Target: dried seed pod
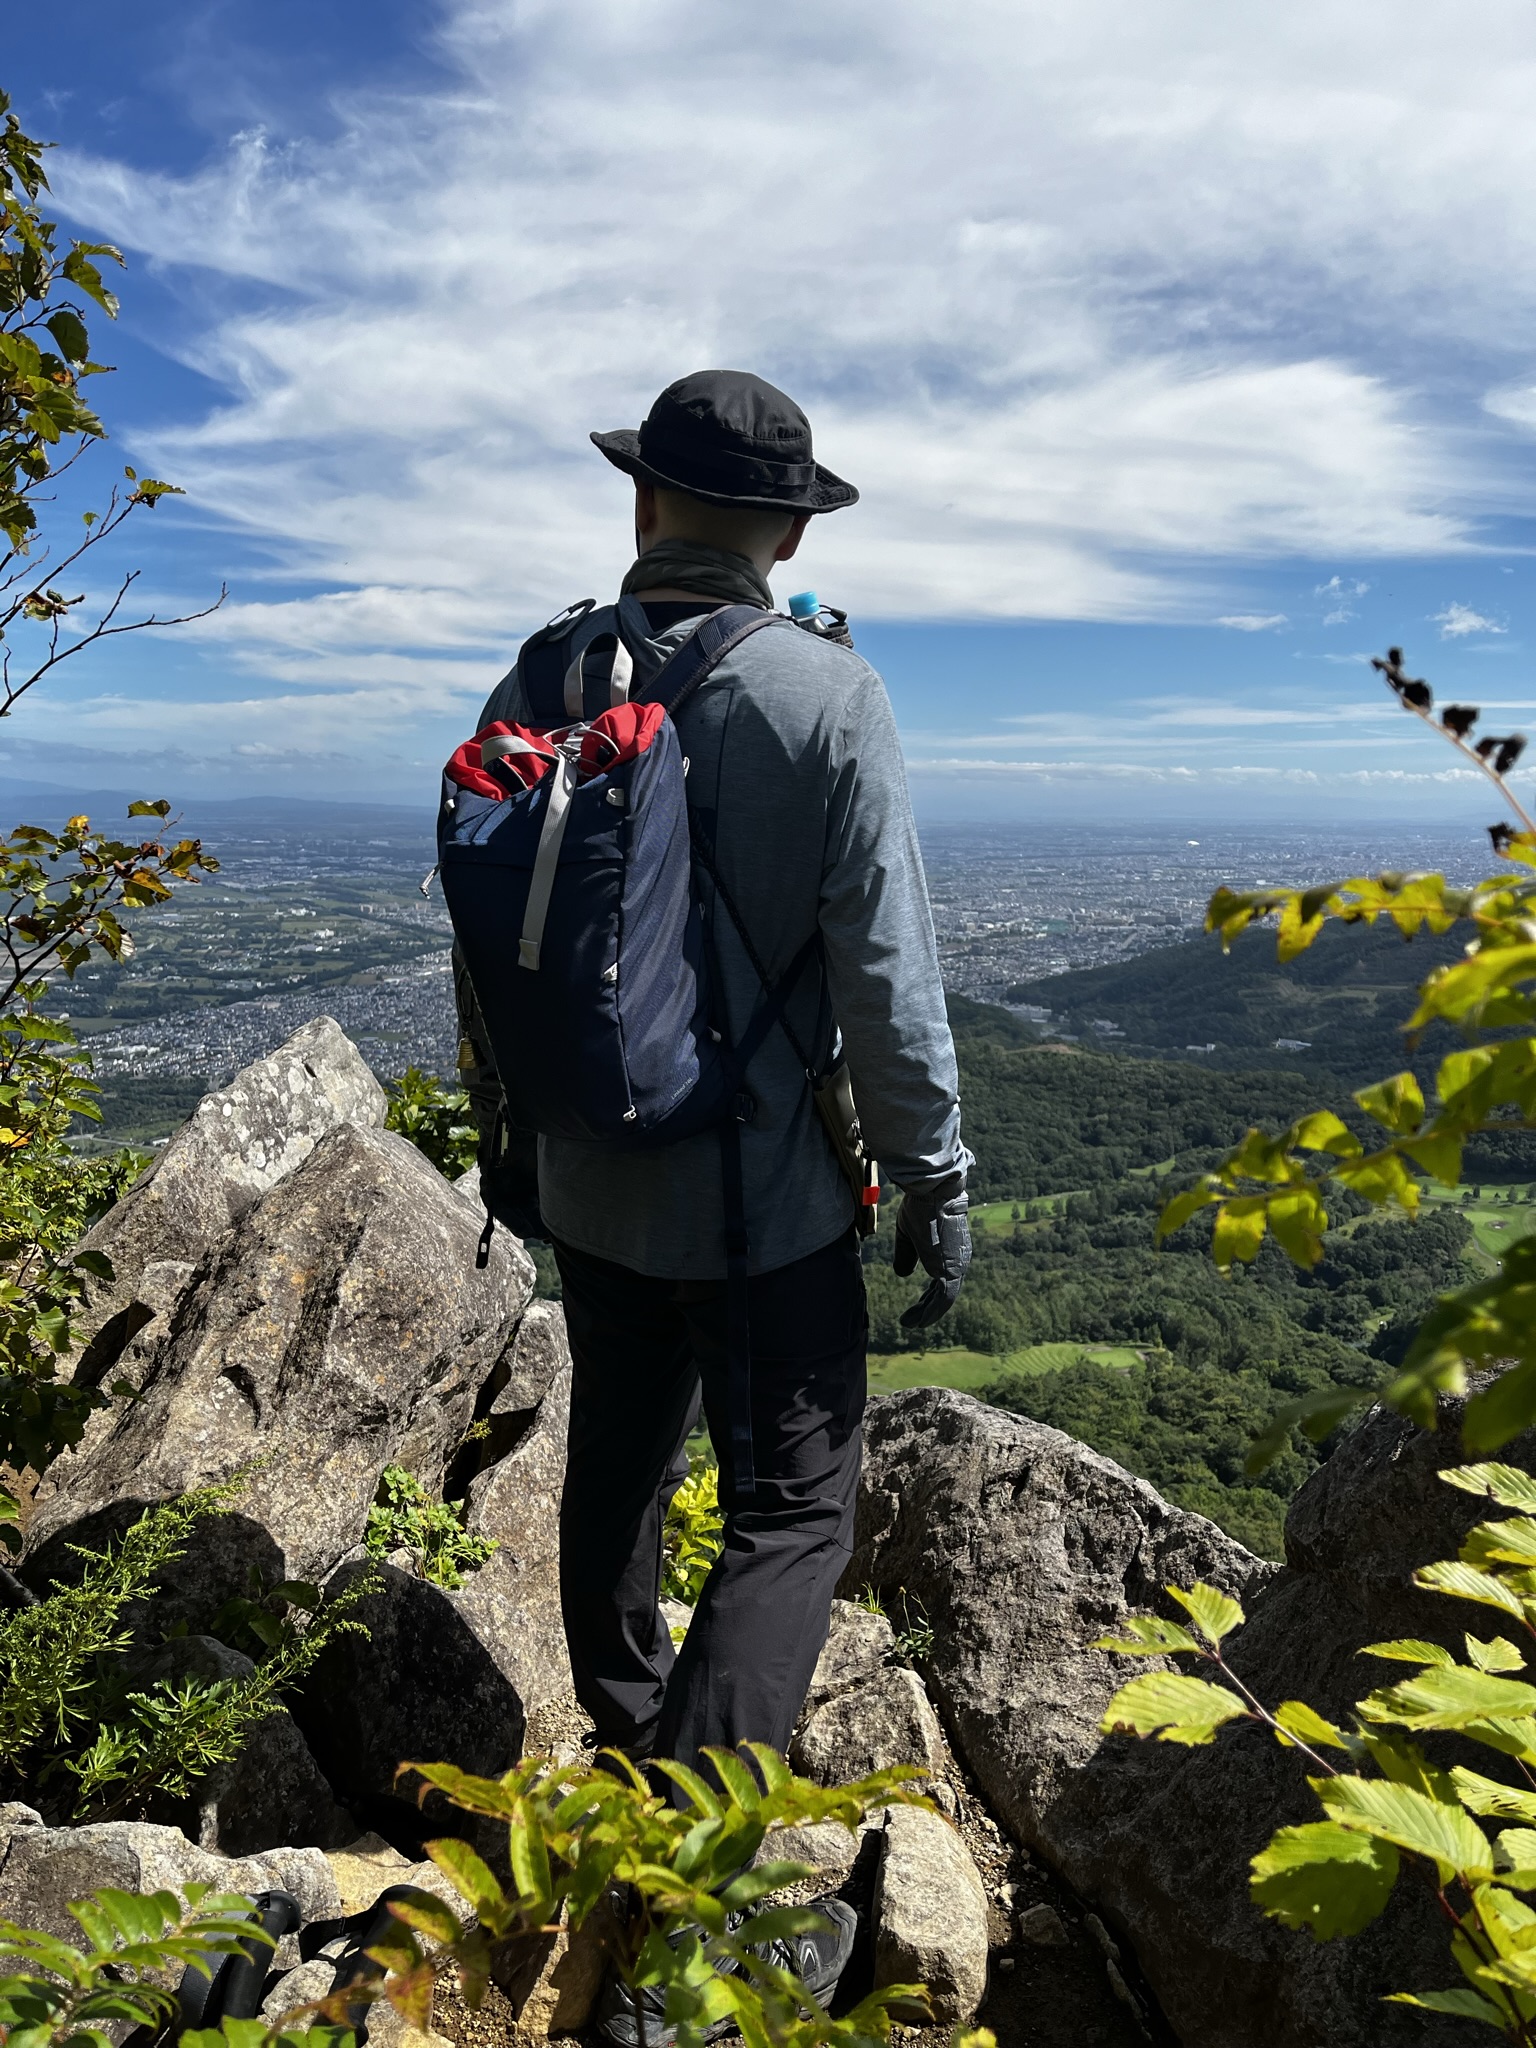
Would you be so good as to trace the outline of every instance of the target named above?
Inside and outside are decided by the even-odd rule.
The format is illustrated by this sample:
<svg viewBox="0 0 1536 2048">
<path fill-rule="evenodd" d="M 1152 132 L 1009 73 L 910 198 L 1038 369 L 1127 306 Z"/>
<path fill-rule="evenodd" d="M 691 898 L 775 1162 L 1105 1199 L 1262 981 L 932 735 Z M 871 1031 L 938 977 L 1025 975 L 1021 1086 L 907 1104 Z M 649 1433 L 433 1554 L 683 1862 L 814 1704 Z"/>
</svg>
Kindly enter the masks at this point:
<svg viewBox="0 0 1536 2048">
<path fill-rule="evenodd" d="M 1494 764 L 1496 773 L 1504 776 L 1516 765 L 1525 748 L 1526 743 L 1523 736 L 1513 735 L 1502 742 Z"/>
<path fill-rule="evenodd" d="M 1480 714 L 1478 708 L 1458 705 L 1452 705 L 1445 708 L 1441 716 L 1441 725 L 1459 739 L 1465 739 L 1475 724 Z"/>
</svg>

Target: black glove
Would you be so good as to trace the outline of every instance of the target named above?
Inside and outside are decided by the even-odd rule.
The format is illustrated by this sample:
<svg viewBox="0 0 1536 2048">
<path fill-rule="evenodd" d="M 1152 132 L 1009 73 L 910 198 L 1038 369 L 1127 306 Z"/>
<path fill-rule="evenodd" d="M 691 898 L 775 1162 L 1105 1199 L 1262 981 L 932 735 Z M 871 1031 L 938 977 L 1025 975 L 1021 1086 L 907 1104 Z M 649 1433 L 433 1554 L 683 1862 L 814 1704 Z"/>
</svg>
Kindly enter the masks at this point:
<svg viewBox="0 0 1536 2048">
<path fill-rule="evenodd" d="M 955 1195 L 905 1193 L 896 1217 L 893 1267 L 900 1278 L 911 1274 L 919 1262 L 932 1279 L 918 1301 L 904 1312 L 900 1322 L 905 1329 L 924 1329 L 938 1322 L 955 1303 L 973 1255 L 968 1219 L 968 1197 L 963 1189 Z"/>
</svg>

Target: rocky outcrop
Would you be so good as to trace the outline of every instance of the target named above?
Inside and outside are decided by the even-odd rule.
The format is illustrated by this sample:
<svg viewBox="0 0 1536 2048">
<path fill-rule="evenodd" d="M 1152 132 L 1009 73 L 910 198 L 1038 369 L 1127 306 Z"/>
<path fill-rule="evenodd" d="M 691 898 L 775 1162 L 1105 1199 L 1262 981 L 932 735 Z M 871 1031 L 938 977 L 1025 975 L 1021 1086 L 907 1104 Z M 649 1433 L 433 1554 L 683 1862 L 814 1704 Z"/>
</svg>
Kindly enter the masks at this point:
<svg viewBox="0 0 1536 2048">
<path fill-rule="evenodd" d="M 105 1254 L 114 1266 L 114 1280 L 93 1282 L 85 1312 L 76 1319 L 81 1336 L 92 1339 L 85 1369 L 92 1381 L 102 1378 L 136 1328 L 149 1320 L 139 1282 L 146 1265 L 170 1260 L 194 1264 L 255 1201 L 295 1169 L 322 1138 L 343 1125 L 382 1128 L 386 1107 L 384 1092 L 359 1053 L 333 1020 L 323 1016 L 304 1026 L 276 1050 L 242 1070 L 228 1086 L 205 1096 L 190 1120 L 175 1133 L 136 1184 L 88 1234 L 83 1247 Z"/>
<path fill-rule="evenodd" d="M 369 1634 L 342 1634 L 324 1650 L 294 1711 L 333 1787 L 353 1812 L 395 1842 L 418 1844 L 433 1833 L 467 1831 L 434 1793 L 423 1817 L 414 1804 L 417 1785 L 395 1785 L 400 1765 L 414 1761 L 448 1761 L 476 1774 L 497 1776 L 521 1756 L 527 1709 L 522 1696 L 458 1604 L 460 1598 L 395 1565 L 360 1560 L 343 1565 L 328 1584 L 329 1594 L 346 1589 L 363 1573 L 375 1574 L 379 1587 L 354 1610 Z"/>
<path fill-rule="evenodd" d="M 218 1891 L 250 1892 L 281 1888 L 296 1896 L 306 1920 L 330 1918 L 340 1911 L 340 1901 L 329 1866 L 320 1849 L 283 1847 L 240 1859 L 227 1859 L 192 1844 L 178 1829 L 146 1823 L 112 1822 L 57 1830 L 13 1817 L 28 1810 L 9 1808 L 0 1813 L 0 1917 L 74 1942 L 80 1938 L 79 1924 L 68 1911 L 68 1904 L 104 1887 L 133 1892 L 169 1890 L 183 1896 L 189 1883 L 200 1883 Z"/>
<path fill-rule="evenodd" d="M 1185 1749 L 1099 1733 L 1105 1704 L 1134 1667 L 1090 1647 L 1131 1611 L 1170 1610 L 1161 1588 L 1205 1579 L 1243 1600 L 1251 1619 L 1231 1644 L 1231 1663 L 1264 1699 L 1303 1698 L 1327 1714 L 1343 1714 L 1380 1674 L 1356 1654 L 1365 1642 L 1402 1634 L 1453 1642 L 1466 1617 L 1409 1583 L 1414 1566 L 1453 1552 L 1479 1506 L 1434 1477 L 1458 1456 L 1453 1426 L 1432 1437 L 1385 1413 L 1374 1414 L 1311 1480 L 1291 1509 L 1285 1569 L 1264 1565 L 1205 1520 L 1170 1507 L 1149 1487 L 1060 1433 L 954 1393 L 923 1389 L 881 1401 L 871 1414 L 855 1556 L 844 1583 L 906 1590 L 922 1600 L 935 1631 L 930 1683 L 957 1749 L 1010 1831 L 1059 1870 L 1130 1946 L 1185 2048 L 1452 2048 L 1460 2023 L 1381 2004 L 1385 1991 L 1446 1986 L 1456 1979 L 1432 1900 L 1401 1884 L 1384 1918 L 1359 1938 L 1321 1945 L 1261 1917 L 1247 1894 L 1248 1861 L 1280 1826 L 1318 1817 L 1301 1760 L 1255 1726 L 1225 1730 L 1210 1748 Z M 1524 1441 L 1501 1455 L 1528 1468 L 1534 1446 Z"/>
<path fill-rule="evenodd" d="M 927 1985 L 934 2023 L 951 2026 L 972 2019 L 986 1990 L 988 1957 L 987 1903 L 979 1873 L 959 1834 L 943 1816 L 917 1807 L 894 1807 L 887 1813 L 875 1901 L 875 1986 Z"/>
<path fill-rule="evenodd" d="M 435 1487 L 532 1287 L 532 1265 L 515 1241 L 499 1232 L 486 1269 L 475 1269 L 475 1216 L 417 1149 L 392 1134 L 348 1124 L 322 1137 L 298 1166 L 247 1209 L 203 1260 L 131 1405 L 115 1407 L 78 1453 L 58 1461 L 40 1487 L 28 1536 L 27 1571 L 38 1581 L 68 1567 L 68 1544 L 110 1532 L 149 1502 L 246 1473 L 237 1509 L 215 1520 L 168 1578 L 171 1600 L 197 1620 L 230 1591 L 245 1591 L 252 1563 L 274 1578 L 322 1579 L 359 1540 L 382 1466 L 396 1461 Z"/>
<path fill-rule="evenodd" d="M 789 1759 L 794 1769 L 824 1785 L 845 1783 L 893 1765 L 914 1765 L 934 1775 L 942 1769 L 946 1756 L 941 1728 L 918 1675 L 899 1661 L 894 1632 L 886 1616 L 840 1599 L 834 1603 L 829 1637 L 816 1666 L 804 1709 L 790 1745 Z"/>
<path fill-rule="evenodd" d="M 524 1318 L 516 1340 L 522 1353 L 517 1398 L 524 1401 L 538 1383 L 529 1373 L 528 1353 L 535 1350 L 552 1371 L 530 1407 L 519 1411 L 527 1420 L 516 1444 L 469 1487 L 465 1520 L 469 1533 L 494 1540 L 498 1549 L 454 1597 L 457 1607 L 531 1711 L 560 1696 L 572 1685 L 559 1602 L 559 1502 L 564 1479 L 571 1375 L 563 1318 L 547 1304 L 534 1304 Z M 532 1342 L 523 1348 L 523 1327 L 533 1323 Z"/>
</svg>

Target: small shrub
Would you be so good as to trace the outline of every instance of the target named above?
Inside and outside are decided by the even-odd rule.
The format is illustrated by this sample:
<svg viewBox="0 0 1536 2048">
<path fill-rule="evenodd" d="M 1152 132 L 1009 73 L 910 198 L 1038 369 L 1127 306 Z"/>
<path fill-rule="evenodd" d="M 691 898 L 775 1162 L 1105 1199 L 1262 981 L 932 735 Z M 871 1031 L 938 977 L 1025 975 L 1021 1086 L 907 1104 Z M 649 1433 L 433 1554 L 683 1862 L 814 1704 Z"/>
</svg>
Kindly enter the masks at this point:
<svg viewBox="0 0 1536 2048">
<path fill-rule="evenodd" d="M 456 1179 L 476 1164 L 479 1135 L 471 1115 L 468 1094 L 463 1088 L 444 1083 L 412 1065 L 401 1078 L 385 1083 L 388 1100 L 386 1127 L 413 1142 L 447 1179 Z"/>
<path fill-rule="evenodd" d="M 147 1511 L 118 1539 L 98 1552 L 76 1549 L 86 1565 L 75 1585 L 58 1584 L 43 1600 L 0 1614 L 0 1766 L 34 1789 L 73 1786 L 62 1801 L 75 1818 L 108 1819 L 153 1787 L 180 1798 L 209 1770 L 238 1756 L 253 1726 L 276 1711 L 335 1635 L 363 1628 L 350 1612 L 370 1589 L 362 1580 L 303 1623 L 283 1629 L 253 1673 L 239 1679 L 166 1681 L 138 1690 L 123 1675 L 122 1656 L 135 1640 L 122 1615 L 131 1603 L 151 1603 L 163 1568 L 182 1554 L 197 1523 L 228 1508 L 242 1481 L 182 1496 Z"/>
<path fill-rule="evenodd" d="M 453 1913 L 436 1901 L 398 1912 L 403 1925 L 390 1959 L 394 1982 L 423 1985 L 414 2011 L 427 2014 L 433 1977 L 456 1964 L 471 2006 L 483 1992 L 490 1943 L 546 1928 L 564 1911 L 577 1927 L 619 1887 L 633 1902 L 628 1921 L 605 1924 L 605 1944 L 615 1971 L 629 1987 L 659 1987 L 680 2048 L 697 2048 L 726 2022 L 753 2048 L 849 2048 L 890 2039 L 892 2005 L 925 2007 L 925 1987 L 893 1984 L 873 1993 L 834 2020 L 798 1979 L 754 1954 L 754 1947 L 812 1924 L 807 1908 L 765 1906 L 771 1895 L 814 1874 L 803 1864 L 776 1861 L 750 1867 L 769 1829 L 835 1818 L 854 1829 L 869 1811 L 899 1803 L 924 1804 L 905 1782 L 920 1773 L 902 1766 L 827 1790 L 793 1775 L 776 1751 L 752 1742 L 741 1753 L 707 1751 L 720 1789 L 675 1762 L 653 1764 L 680 1789 L 681 1805 L 655 1791 L 624 1759 L 612 1754 L 613 1773 L 579 1764 L 552 1770 L 543 1759 L 529 1759 L 498 1780 L 478 1779 L 447 1765 L 403 1765 L 468 1812 L 509 1825 L 510 1891 L 465 1842 L 429 1842 L 428 1853 L 476 1913 L 479 1924 L 466 1937 Z M 956 2048 L 996 2048 L 984 2031 L 956 2036 Z"/>
<path fill-rule="evenodd" d="M 416 1477 L 396 1464 L 385 1467 L 365 1529 L 365 1546 L 371 1554 L 382 1557 L 399 1548 L 408 1551 L 421 1577 L 447 1590 L 456 1591 L 463 1586 L 463 1573 L 483 1566 L 499 1547 L 495 1540 L 472 1535 L 463 1527 L 462 1510 L 453 1504 L 434 1500 Z"/>
<path fill-rule="evenodd" d="M 718 1468 L 700 1454 L 690 1459 L 690 1471 L 669 1505 L 664 1530 L 662 1596 L 694 1607 L 720 1550 L 723 1519 L 718 1500 Z"/>
<path fill-rule="evenodd" d="M 1305 1761 L 1324 1819 L 1278 1830 L 1251 1863 L 1250 1893 L 1263 1913 L 1320 1941 L 1356 1934 L 1380 1915 L 1403 1871 L 1428 1884 L 1451 1931 L 1450 1948 L 1466 1982 L 1452 1989 L 1389 1993 L 1390 2001 L 1485 2023 L 1519 2048 L 1536 2045 L 1536 1685 L 1523 1678 L 1536 1616 L 1536 1479 L 1509 1466 L 1484 1464 L 1441 1471 L 1444 1482 L 1520 1512 L 1473 1528 L 1455 1560 L 1431 1564 L 1413 1573 L 1418 1587 L 1493 1608 L 1523 1639 L 1465 1637 L 1465 1662 L 1435 1642 L 1402 1639 L 1368 1645 L 1360 1654 L 1414 1667 L 1411 1675 L 1361 1698 L 1351 1728 L 1337 1726 L 1299 1700 L 1266 1707 L 1227 1664 L 1221 1645 L 1245 1620 L 1239 1604 L 1210 1585 L 1166 1589 L 1187 1615 L 1190 1626 L 1156 1617 L 1131 1618 L 1122 1637 L 1104 1638 L 1096 1646 L 1125 1656 L 1192 1657 L 1215 1672 L 1218 1683 L 1179 1670 L 1148 1672 L 1120 1689 L 1106 1711 L 1102 1727 L 1184 1745 L 1207 1745 L 1230 1720 L 1257 1720 Z M 1514 1761 L 1518 1783 L 1430 1760 L 1409 1736 L 1435 1731 L 1459 1736 Z"/>
</svg>

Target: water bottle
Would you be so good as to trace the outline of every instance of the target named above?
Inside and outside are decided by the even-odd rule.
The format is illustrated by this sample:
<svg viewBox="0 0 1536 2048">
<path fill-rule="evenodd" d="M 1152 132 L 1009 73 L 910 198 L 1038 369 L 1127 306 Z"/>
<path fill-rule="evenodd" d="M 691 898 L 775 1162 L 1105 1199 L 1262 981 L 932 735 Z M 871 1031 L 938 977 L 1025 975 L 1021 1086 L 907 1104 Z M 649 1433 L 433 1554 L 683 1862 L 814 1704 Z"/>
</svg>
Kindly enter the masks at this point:
<svg viewBox="0 0 1536 2048">
<path fill-rule="evenodd" d="M 851 649 L 853 644 L 847 625 L 847 613 L 831 606 L 823 606 L 815 590 L 792 595 L 788 601 L 789 614 L 796 624 L 805 630 Z"/>
</svg>

